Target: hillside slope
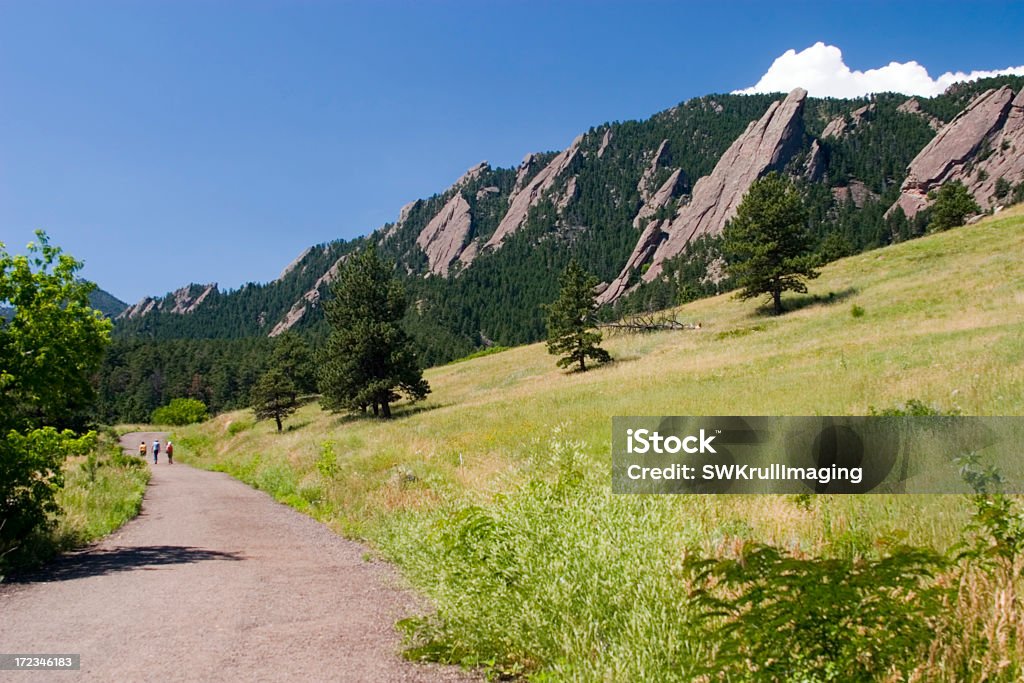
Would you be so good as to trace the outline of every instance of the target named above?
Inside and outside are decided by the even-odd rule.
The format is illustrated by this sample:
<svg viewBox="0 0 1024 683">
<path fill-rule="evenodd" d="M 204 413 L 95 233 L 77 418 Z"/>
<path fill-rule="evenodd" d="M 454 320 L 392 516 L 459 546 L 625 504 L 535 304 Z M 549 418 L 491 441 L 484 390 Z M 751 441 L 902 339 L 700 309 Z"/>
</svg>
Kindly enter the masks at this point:
<svg viewBox="0 0 1024 683">
<path fill-rule="evenodd" d="M 292 418 L 284 435 L 238 411 L 178 432 L 179 454 L 195 465 L 227 471 L 351 535 L 368 539 L 438 603 L 439 621 L 418 631 L 435 658 L 498 663 L 500 671 L 546 671 L 556 680 L 686 680 L 711 653 L 685 636 L 693 625 L 679 601 L 681 558 L 692 552 L 727 555 L 749 540 L 773 543 L 803 553 L 845 557 L 876 556 L 890 540 L 945 549 L 963 538 L 969 503 L 956 496 L 826 496 L 803 502 L 783 496 L 617 496 L 610 493 L 610 431 L 612 415 L 774 415 L 861 414 L 918 400 L 939 409 L 984 415 L 1024 415 L 1024 207 L 980 223 L 838 261 L 826 267 L 808 295 L 785 299 L 791 311 L 778 319 L 724 295 L 680 307 L 679 318 L 702 323 L 699 330 L 608 338 L 615 363 L 583 374 L 563 374 L 539 343 L 430 370 L 431 398 L 387 422 L 331 415 L 309 405 Z M 991 665 L 976 660 L 966 635 L 953 635 L 934 662 L 922 663 L 923 680 L 984 680 Z M 1021 618 L 981 582 L 961 613 L 984 631 L 994 610 L 1010 621 Z M 999 646 L 995 671 L 1021 671 L 1024 653 L 1013 644 Z"/>
</svg>

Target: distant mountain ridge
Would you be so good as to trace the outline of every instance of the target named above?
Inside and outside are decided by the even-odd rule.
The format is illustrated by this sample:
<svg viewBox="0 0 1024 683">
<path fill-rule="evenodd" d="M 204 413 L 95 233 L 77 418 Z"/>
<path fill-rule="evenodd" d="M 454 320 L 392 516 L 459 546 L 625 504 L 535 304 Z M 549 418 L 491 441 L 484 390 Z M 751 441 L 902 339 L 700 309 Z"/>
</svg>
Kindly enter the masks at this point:
<svg viewBox="0 0 1024 683">
<path fill-rule="evenodd" d="M 690 100 L 643 121 L 609 122 L 578 135 L 564 151 L 528 154 L 517 168 L 494 168 L 485 162 L 475 165 L 442 193 L 404 205 L 396 220 L 359 239 L 327 243 L 306 249 L 275 281 L 223 292 L 210 285 L 190 285 L 161 298 L 148 298 L 125 310 L 118 320 L 118 335 L 169 338 L 265 336 L 322 325 L 319 304 L 345 254 L 372 244 L 395 263 L 417 304 L 408 322 L 437 360 L 479 344 L 532 342 L 544 333 L 539 305 L 554 298 L 557 274 L 573 255 L 604 282 L 601 302 L 620 308 L 672 303 L 672 297 L 716 292 L 714 242 L 752 181 L 773 169 L 797 179 L 812 211 L 812 229 L 823 242 L 830 234 L 856 251 L 901 239 L 914 229 L 903 225 L 928 204 L 927 191 L 948 180 L 962 180 L 985 208 L 1007 201 L 1006 189 L 1024 185 L 1024 77 L 1002 77 L 955 86 L 937 98 L 913 98 L 892 94 L 845 100 L 812 98 L 799 89 L 787 95 L 713 95 Z"/>
</svg>

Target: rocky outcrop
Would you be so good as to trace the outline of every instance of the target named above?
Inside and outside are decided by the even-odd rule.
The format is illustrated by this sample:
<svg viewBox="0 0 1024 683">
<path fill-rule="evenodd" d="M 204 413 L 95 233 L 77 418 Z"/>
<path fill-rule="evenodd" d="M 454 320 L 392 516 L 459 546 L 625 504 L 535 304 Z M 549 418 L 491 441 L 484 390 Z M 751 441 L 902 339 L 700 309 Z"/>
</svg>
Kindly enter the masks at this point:
<svg viewBox="0 0 1024 683">
<path fill-rule="evenodd" d="M 509 207 L 493 235 L 485 246 L 491 248 L 498 248 L 506 237 L 515 232 L 522 224 L 531 208 L 540 200 L 544 193 L 553 187 L 557 180 L 569 167 L 577 157 L 584 135 L 579 135 L 567 149 L 555 156 L 549 164 L 527 182 L 525 178 L 529 174 L 525 167 L 534 161 L 536 155 L 528 155 L 520 169 L 517 177 L 516 188 L 510 197 Z"/>
<path fill-rule="evenodd" d="M 269 333 L 268 337 L 275 337 L 289 330 L 302 319 L 309 309 L 318 305 L 321 297 L 321 288 L 328 285 L 334 281 L 341 266 L 347 258 L 346 254 L 338 259 L 325 274 L 318 278 L 312 289 L 307 292 L 293 305 L 289 311 L 274 327 Z"/>
<path fill-rule="evenodd" d="M 472 219 L 470 205 L 460 192 L 456 192 L 437 215 L 431 220 L 418 236 L 416 242 L 428 257 L 428 271 L 436 275 L 447 276 L 451 263 L 460 256 L 472 228 Z"/>
<path fill-rule="evenodd" d="M 602 288 L 596 298 L 597 303 L 601 305 L 613 302 L 628 291 L 631 285 L 631 276 L 639 271 L 645 263 L 648 263 L 666 236 L 662 229 L 669 221 L 653 221 L 646 226 L 641 234 L 640 238 L 619 276 Z"/>
<path fill-rule="evenodd" d="M 297 257 L 283 269 L 280 275 L 278 276 L 277 281 L 281 281 L 297 267 L 300 262 L 313 251 L 314 247 L 308 247 L 300 253 L 298 257 Z"/>
<path fill-rule="evenodd" d="M 597 158 L 602 158 L 610 143 L 612 139 L 612 130 L 609 126 L 605 131 L 597 153 Z"/>
<path fill-rule="evenodd" d="M 467 170 L 456 182 L 453 187 L 460 188 L 477 179 L 481 175 L 491 169 L 487 161 L 483 161 Z"/>
<path fill-rule="evenodd" d="M 936 135 L 911 163 L 899 197 L 889 212 L 898 207 L 910 218 L 928 205 L 927 193 L 947 182 L 959 180 L 965 184 L 983 208 L 991 205 L 991 195 L 994 184 L 1000 176 L 1012 181 L 1024 174 L 1021 157 L 1021 110 L 1024 105 L 1020 94 L 1014 99 L 1014 93 L 1007 85 L 997 90 L 993 89 L 980 95 Z"/>
<path fill-rule="evenodd" d="M 919 101 L 915 98 L 910 98 L 897 108 L 898 112 L 923 118 L 934 131 L 939 131 L 943 125 L 942 121 L 936 117 L 924 111 L 921 107 Z"/>
<path fill-rule="evenodd" d="M 817 139 L 813 140 L 803 169 L 804 177 L 812 182 L 816 182 L 822 178 L 825 172 L 826 165 L 821 145 Z"/>
<path fill-rule="evenodd" d="M 577 176 L 574 175 L 569 178 L 562 193 L 557 202 L 557 207 L 559 212 L 563 212 L 568 206 L 571 201 L 576 198 L 577 188 Z"/>
<path fill-rule="evenodd" d="M 676 169 L 662 185 L 652 195 L 648 194 L 633 221 L 633 226 L 639 230 L 643 228 L 645 222 L 665 207 L 677 196 L 682 183 L 683 175 L 681 169 Z"/>
<path fill-rule="evenodd" d="M 447 277 L 452 262 L 459 258 L 464 264 L 470 263 L 478 251 L 477 246 L 470 250 L 466 250 L 466 242 L 472 230 L 472 216 L 471 207 L 462 192 L 468 185 L 490 170 L 488 163 L 484 161 L 471 168 L 444 193 L 451 196 L 441 209 L 420 232 L 415 241 L 427 256 L 429 273 Z M 476 199 L 501 191 L 496 187 L 485 187 L 477 190 Z M 408 216 L 407 212 L 398 219 L 400 226 Z"/>
<path fill-rule="evenodd" d="M 862 208 L 869 200 L 878 198 L 878 195 L 870 191 L 866 184 L 861 181 L 852 178 L 847 185 L 832 188 L 832 193 L 835 200 L 840 203 L 851 202 L 858 208 Z"/>
<path fill-rule="evenodd" d="M 145 297 L 135 304 L 127 308 L 120 314 L 116 317 L 116 320 L 128 319 L 132 319 L 146 315 L 153 311 L 157 306 L 160 300 L 150 297 Z"/>
<path fill-rule="evenodd" d="M 875 109 L 875 103 L 870 103 L 851 112 L 848 119 L 846 115 L 839 116 L 831 120 L 826 126 L 821 135 L 822 139 L 831 137 L 838 138 L 860 125 Z"/>
<path fill-rule="evenodd" d="M 649 282 L 660 275 L 664 261 L 677 255 L 693 240 L 705 234 L 718 235 L 727 221 L 735 215 L 736 208 L 754 181 L 771 170 L 780 170 L 800 147 L 803 135 L 802 112 L 807 93 L 798 87 L 783 100 L 774 102 L 760 119 L 750 123 L 744 133 L 737 138 L 719 160 L 711 174 L 698 180 L 693 189 L 691 201 L 680 208 L 670 222 L 648 227 L 635 248 L 623 270 L 600 297 L 602 303 L 610 302 L 624 293 L 635 272 L 649 260 L 650 266 L 641 278 Z M 657 246 L 651 251 L 651 246 L 657 242 Z"/>
<path fill-rule="evenodd" d="M 218 291 L 217 283 L 202 285 L 192 283 L 179 289 L 162 298 L 145 297 L 136 304 L 125 309 L 116 319 L 132 319 L 143 316 L 155 311 L 161 311 L 181 315 L 194 312 L 207 298 Z"/>
<path fill-rule="evenodd" d="M 663 140 L 660 144 L 644 171 L 638 183 L 637 188 L 642 200 L 646 202 L 653 196 L 654 190 L 652 186 L 655 177 L 660 169 L 666 164 L 668 157 L 668 140 Z"/>
<path fill-rule="evenodd" d="M 527 183 L 533 176 L 540 162 L 540 155 L 536 153 L 527 153 L 521 162 L 517 170 L 516 180 L 513 187 L 512 194 L 513 196 L 521 192 Z"/>
<path fill-rule="evenodd" d="M 1002 198 L 995 197 L 996 184 L 1000 178 L 1013 185 L 1024 182 L 1024 87 L 1011 102 L 1004 124 L 999 132 L 991 141 L 989 148 L 991 154 L 985 159 L 976 161 L 974 173 L 966 184 L 982 207 L 987 209 L 999 205 Z"/>
</svg>

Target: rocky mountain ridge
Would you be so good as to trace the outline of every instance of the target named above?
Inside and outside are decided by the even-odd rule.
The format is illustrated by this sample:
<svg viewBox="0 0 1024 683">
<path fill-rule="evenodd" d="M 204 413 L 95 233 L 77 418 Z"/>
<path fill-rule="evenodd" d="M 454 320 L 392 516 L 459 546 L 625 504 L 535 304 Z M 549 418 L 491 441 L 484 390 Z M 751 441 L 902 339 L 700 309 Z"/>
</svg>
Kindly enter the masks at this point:
<svg viewBox="0 0 1024 683">
<path fill-rule="evenodd" d="M 1024 182 L 1024 78 L 996 87 L 966 86 L 943 98 L 911 98 L 887 95 L 851 100 L 817 100 L 798 89 L 785 96 L 718 96 L 693 99 L 644 121 L 605 124 L 580 134 L 563 151 L 528 154 L 516 168 L 494 168 L 485 162 L 478 163 L 442 193 L 404 205 L 395 221 L 360 239 L 307 249 L 271 284 L 250 286 L 236 293 L 218 293 L 216 287 L 192 285 L 162 298 L 145 298 L 119 317 L 127 331 L 156 315 L 169 335 L 180 327 L 169 315 L 183 319 L 202 311 L 244 300 L 237 334 L 274 335 L 319 319 L 307 313 L 316 309 L 345 253 L 372 243 L 406 275 L 421 299 L 420 311 L 434 310 L 465 337 L 506 341 L 494 322 L 501 312 L 481 313 L 483 307 L 516 308 L 518 316 L 537 318 L 534 300 L 544 300 L 569 255 L 575 254 L 605 282 L 599 301 L 617 305 L 666 277 L 666 267 L 684 257 L 698 238 L 719 235 L 752 182 L 773 169 L 793 175 L 820 204 L 819 232 L 856 210 L 879 216 L 886 208 L 898 206 L 910 217 L 927 205 L 927 191 L 949 180 L 962 180 L 986 209 L 999 202 L 997 190 Z M 468 298 L 470 319 L 451 320 L 465 314 L 447 308 L 448 301 Z"/>
</svg>

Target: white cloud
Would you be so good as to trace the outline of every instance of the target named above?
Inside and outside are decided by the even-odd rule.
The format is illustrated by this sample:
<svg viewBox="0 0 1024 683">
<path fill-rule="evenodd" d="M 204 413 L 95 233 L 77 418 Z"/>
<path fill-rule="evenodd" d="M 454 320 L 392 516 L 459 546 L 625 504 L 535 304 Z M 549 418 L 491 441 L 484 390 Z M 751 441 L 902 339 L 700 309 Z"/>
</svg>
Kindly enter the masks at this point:
<svg viewBox="0 0 1024 683">
<path fill-rule="evenodd" d="M 776 59 L 756 85 L 733 92 L 740 94 L 787 92 L 797 87 L 805 88 L 810 95 L 822 97 L 858 97 L 869 93 L 891 91 L 910 95 L 933 96 L 940 94 L 952 83 L 1006 74 L 1024 75 L 1024 66 L 1011 67 L 993 71 L 947 72 L 934 79 L 930 77 L 926 69 L 915 61 L 902 63 L 892 62 L 885 66 L 865 71 L 852 70 L 844 63 L 841 50 L 837 47 L 819 42 L 800 52 L 790 49 Z"/>
</svg>

